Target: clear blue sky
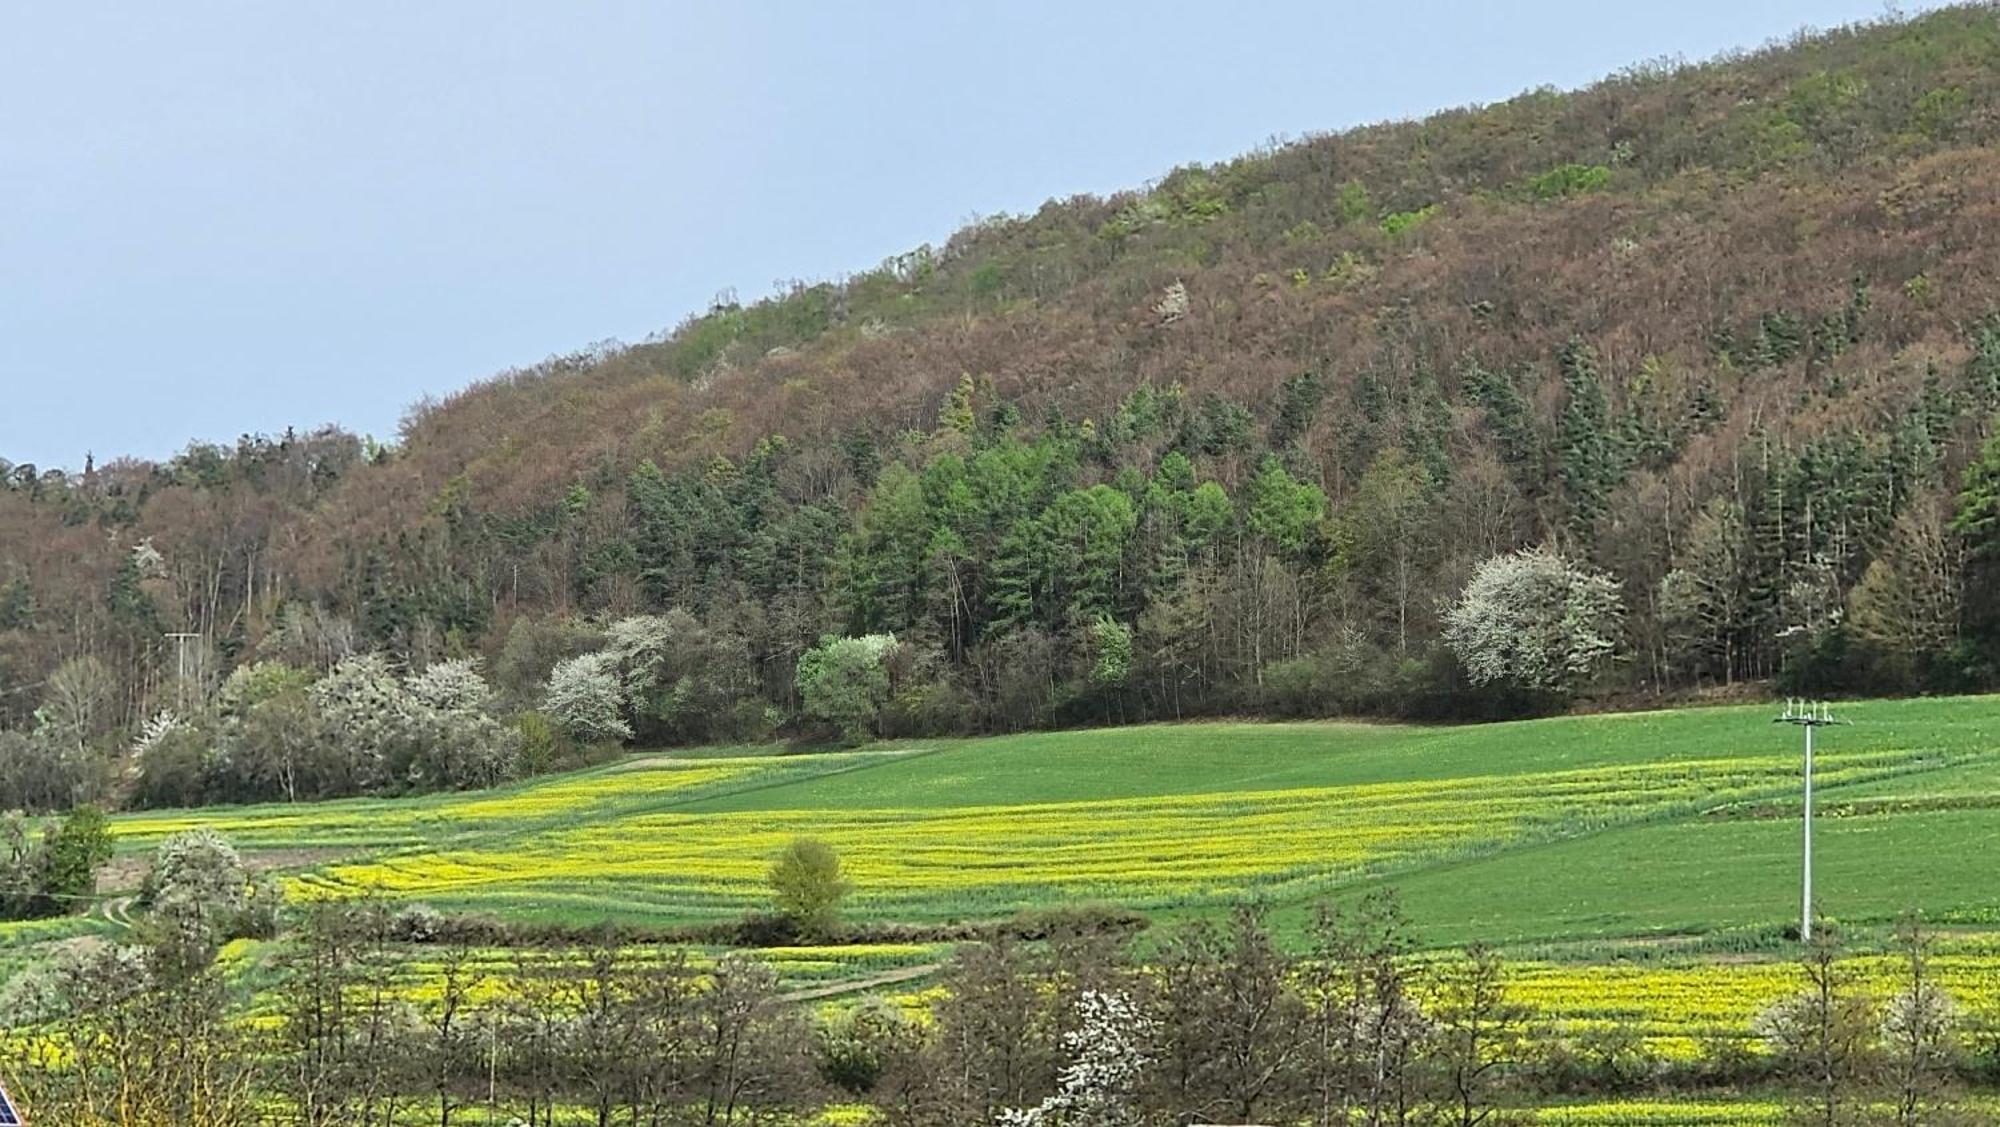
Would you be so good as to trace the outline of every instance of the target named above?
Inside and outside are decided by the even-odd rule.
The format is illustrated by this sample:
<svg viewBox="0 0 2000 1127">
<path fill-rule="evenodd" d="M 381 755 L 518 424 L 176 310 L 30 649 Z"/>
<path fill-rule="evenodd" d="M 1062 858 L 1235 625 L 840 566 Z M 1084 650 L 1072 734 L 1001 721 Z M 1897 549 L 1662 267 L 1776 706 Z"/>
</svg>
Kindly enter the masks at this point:
<svg viewBox="0 0 2000 1127">
<path fill-rule="evenodd" d="M 1271 139 L 1503 98 L 1537 84 L 1579 85 L 1638 59 L 1693 57 L 1883 13 L 1881 0 L 1563 0 L 1240 3 L 638 3 L 543 2 L 9 3 L 0 6 L 0 458 L 76 467 L 85 454 L 165 456 L 188 442 L 332 421 L 387 437 L 410 402 L 604 338 L 641 339 L 733 286 L 747 301 L 783 278 L 829 278 L 948 234 L 971 215 L 1030 210 L 1046 198 L 1138 186 L 1182 161 L 1222 159 Z"/>
</svg>

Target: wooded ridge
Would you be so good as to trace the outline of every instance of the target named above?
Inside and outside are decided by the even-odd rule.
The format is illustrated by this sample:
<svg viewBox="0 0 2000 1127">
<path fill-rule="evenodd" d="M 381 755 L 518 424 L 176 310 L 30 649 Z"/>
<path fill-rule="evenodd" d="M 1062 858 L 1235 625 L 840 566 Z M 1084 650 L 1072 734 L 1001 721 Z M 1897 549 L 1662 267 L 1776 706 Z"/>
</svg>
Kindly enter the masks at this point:
<svg viewBox="0 0 2000 1127">
<path fill-rule="evenodd" d="M 2000 683 L 2000 446 L 1990 436 L 2000 393 L 2000 13 L 1978 5 L 1835 31 L 1697 65 L 1638 65 L 1590 87 L 1332 134 L 1170 173 L 1143 191 L 1049 202 L 1032 215 L 993 218 L 841 282 L 801 284 L 752 305 L 725 299 L 657 339 L 558 357 L 415 408 L 390 446 L 331 430 L 194 445 L 164 464 L 114 461 L 75 473 L 0 464 L 0 805 L 50 806 L 135 792 L 159 802 L 469 784 L 576 756 L 591 744 L 974 731 L 1228 713 L 1490 716 L 1554 707 L 1581 695 L 1674 693 L 1772 676 L 1800 692 L 1970 690 Z M 389 685 L 438 716 L 477 711 L 505 733 L 447 754 L 404 730 L 357 765 L 240 734 L 272 700 L 269 733 L 333 724 L 341 692 Z M 181 752 L 139 760 L 178 731 L 199 733 Z"/>
</svg>

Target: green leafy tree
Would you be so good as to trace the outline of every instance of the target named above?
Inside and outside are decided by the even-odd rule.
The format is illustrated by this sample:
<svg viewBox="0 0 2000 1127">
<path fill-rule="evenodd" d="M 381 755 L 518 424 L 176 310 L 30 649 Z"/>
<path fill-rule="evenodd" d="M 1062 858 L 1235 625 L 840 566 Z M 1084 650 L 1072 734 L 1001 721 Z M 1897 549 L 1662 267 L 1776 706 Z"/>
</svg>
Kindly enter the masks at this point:
<svg viewBox="0 0 2000 1127">
<path fill-rule="evenodd" d="M 7 814 L 0 824 L 0 919 L 27 919 L 81 912 L 95 888 L 97 870 L 111 859 L 112 839 L 105 813 L 93 806 L 76 806 L 53 825 L 45 826 L 38 841 L 30 838 L 29 821 L 17 812 Z"/>
<path fill-rule="evenodd" d="M 776 910 L 804 936 L 823 939 L 832 937 L 838 930 L 841 904 L 853 886 L 843 875 L 841 862 L 834 848 L 816 838 L 802 837 L 793 840 L 772 864 L 768 877 Z"/>
<path fill-rule="evenodd" d="M 978 387 L 977 382 L 970 373 L 965 373 L 948 397 L 939 417 L 939 433 L 969 438 L 973 435 L 975 424 L 974 402 Z"/>
<path fill-rule="evenodd" d="M 1983 446 L 1979 456 L 1964 471 L 1953 527 L 1967 542 L 1969 550 L 1978 558 L 1985 559 L 2000 556 L 2000 419 L 1996 419 L 1996 430 Z"/>
<path fill-rule="evenodd" d="M 1186 501 L 1185 528 L 1190 548 L 1198 556 L 1209 556 L 1219 550 L 1234 523 L 1234 511 L 1227 493 L 1219 483 L 1209 480 L 1196 486 Z"/>
<path fill-rule="evenodd" d="M 1276 417 L 1270 428 L 1270 439 L 1272 447 L 1283 450 L 1302 438 L 1311 427 L 1326 393 L 1325 380 L 1316 372 L 1306 372 L 1287 378 L 1281 387 Z"/>
<path fill-rule="evenodd" d="M 1694 673 L 1710 673 L 1732 682 L 1744 663 L 1744 639 L 1752 624 L 1754 572 L 1748 527 L 1742 507 L 1726 498 L 1717 498 L 1706 505 L 1687 531 L 1677 563 L 1659 582 L 1657 613 L 1672 667 Z"/>
<path fill-rule="evenodd" d="M 1978 404 L 1988 411 L 2000 406 L 2000 324 L 1990 320 L 1976 328 L 1973 337 L 1973 355 L 1966 368 L 1965 375 L 1968 389 Z"/>
<path fill-rule="evenodd" d="M 1318 486 L 1296 480 L 1276 457 L 1267 457 L 1248 487 L 1247 523 L 1250 530 L 1287 557 L 1302 557 L 1315 544 L 1326 509 L 1326 496 Z"/>
<path fill-rule="evenodd" d="M 1442 547 L 1442 516 L 1428 471 L 1399 448 L 1393 446 L 1379 454 L 1357 486 L 1352 499 L 1335 518 L 1335 540 L 1340 571 L 1354 581 L 1391 624 L 1399 653 L 1408 649 L 1413 616 Z"/>
<path fill-rule="evenodd" d="M 1133 633 L 1127 626 L 1107 616 L 1099 618 L 1091 629 L 1091 640 L 1094 657 L 1090 678 L 1093 686 L 1103 689 L 1117 688 L 1125 684 L 1130 677 L 1133 654 Z"/>
<path fill-rule="evenodd" d="M 2000 427 L 1983 444 L 1979 457 L 1965 468 L 1951 528 L 1960 538 L 1967 556 L 1966 591 L 1972 596 L 1966 609 L 1968 617 L 1985 638 L 1991 659 L 1996 644 L 1992 636 L 2000 625 Z"/>
<path fill-rule="evenodd" d="M 826 637 L 799 659 L 796 682 L 806 714 L 834 724 L 848 742 L 859 742 L 871 736 L 882 708 L 889 698 L 891 688 L 887 660 L 898 644 L 892 635 L 869 635 L 858 637 Z"/>
<path fill-rule="evenodd" d="M 26 576 L 17 575 L 4 584 L 0 584 L 0 631 L 22 629 L 33 626 L 36 620 L 38 607 L 33 587 Z"/>
<path fill-rule="evenodd" d="M 46 836 L 43 845 L 46 855 L 42 885 L 42 896 L 52 901 L 52 912 L 72 912 L 78 910 L 86 898 L 95 891 L 97 872 L 111 860 L 114 850 L 112 835 L 105 812 L 93 805 L 82 805 L 70 810 Z"/>
<path fill-rule="evenodd" d="M 1945 506 L 1934 496 L 1926 495 L 1910 505 L 1893 526 L 1888 540 L 1849 596 L 1849 622 L 1860 637 L 1882 648 L 1897 662 L 1914 663 L 1920 680 L 1929 680 L 1922 673 L 1948 662 L 1960 639 L 1964 561 L 1960 543 L 1945 524 Z"/>
<path fill-rule="evenodd" d="M 1366 185 L 1357 179 L 1350 179 L 1342 184 L 1338 190 L 1336 200 L 1336 211 L 1343 223 L 1367 222 L 1374 220 L 1378 209 Z"/>
<path fill-rule="evenodd" d="M 924 481 L 904 465 L 895 462 L 884 470 L 858 516 L 840 564 L 840 578 L 851 620 L 863 629 L 908 630 L 920 620 L 925 611 L 934 529 L 926 499 Z"/>
<path fill-rule="evenodd" d="M 991 599 L 995 624 L 1003 630 L 1030 624 L 1065 630 L 1122 607 L 1133 576 L 1127 572 L 1127 557 L 1138 530 L 1139 509 L 1128 494 L 1107 484 L 1060 494 L 1037 518 L 1017 520 L 998 546 Z"/>
<path fill-rule="evenodd" d="M 1050 625 L 1090 621 L 1121 606 L 1126 578 L 1125 556 L 1137 525 L 1137 509 L 1129 495 L 1106 484 L 1066 493 L 1043 515 L 1040 539 L 1045 552 L 1040 561 L 1038 586 L 1049 598 Z"/>
<path fill-rule="evenodd" d="M 1543 476 L 1542 440 L 1536 426 L 1532 407 L 1515 381 L 1503 374 L 1486 370 L 1469 360 L 1460 377 L 1470 399 L 1480 407 L 1484 421 L 1492 433 L 1504 462 L 1509 466 L 1524 489 L 1541 485 Z"/>
</svg>

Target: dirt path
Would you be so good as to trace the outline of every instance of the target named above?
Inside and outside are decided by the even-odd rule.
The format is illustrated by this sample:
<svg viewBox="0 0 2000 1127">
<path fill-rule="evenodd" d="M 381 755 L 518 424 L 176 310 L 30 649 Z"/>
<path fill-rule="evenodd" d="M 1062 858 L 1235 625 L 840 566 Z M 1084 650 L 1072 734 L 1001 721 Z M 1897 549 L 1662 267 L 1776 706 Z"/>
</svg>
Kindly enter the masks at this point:
<svg viewBox="0 0 2000 1127">
<path fill-rule="evenodd" d="M 844 981 L 795 991 L 781 996 L 785 1002 L 804 1002 L 871 990 L 881 987 L 911 981 L 934 974 L 946 966 L 944 961 L 895 969 L 864 978 Z"/>
</svg>

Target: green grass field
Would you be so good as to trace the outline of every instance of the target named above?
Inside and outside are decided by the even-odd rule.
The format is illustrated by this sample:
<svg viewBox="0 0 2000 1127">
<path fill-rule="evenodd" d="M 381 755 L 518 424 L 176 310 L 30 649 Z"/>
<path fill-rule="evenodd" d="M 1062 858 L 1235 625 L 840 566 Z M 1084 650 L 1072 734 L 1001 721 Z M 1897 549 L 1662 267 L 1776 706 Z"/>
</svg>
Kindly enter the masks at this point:
<svg viewBox="0 0 2000 1127">
<path fill-rule="evenodd" d="M 170 831 L 206 824 L 285 865 L 303 896 L 365 891 L 538 921 L 688 923 L 761 907 L 768 861 L 792 836 L 817 835 L 838 847 L 857 886 L 849 911 L 859 919 L 927 921 L 990 917 L 1025 908 L 1098 900 L 1177 917 L 1257 897 L 1297 921 L 1310 901 L 1386 882 L 1398 887 L 1422 936 L 1433 943 L 1611 941 L 1781 926 L 1796 915 L 1798 734 L 1754 706 L 1567 718 L 1454 728 L 1329 723 L 1176 725 L 885 746 L 845 754 L 782 756 L 744 750 L 638 757 L 603 768 L 475 794 L 129 815 L 116 821 L 122 847 L 141 851 Z M 1827 913 L 1854 922 L 1883 922 L 1912 906 L 1949 925 L 2000 924 L 1989 859 L 2000 851 L 2000 697 L 1859 703 L 1821 742 L 1820 898 Z"/>
</svg>

